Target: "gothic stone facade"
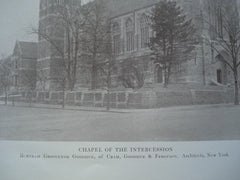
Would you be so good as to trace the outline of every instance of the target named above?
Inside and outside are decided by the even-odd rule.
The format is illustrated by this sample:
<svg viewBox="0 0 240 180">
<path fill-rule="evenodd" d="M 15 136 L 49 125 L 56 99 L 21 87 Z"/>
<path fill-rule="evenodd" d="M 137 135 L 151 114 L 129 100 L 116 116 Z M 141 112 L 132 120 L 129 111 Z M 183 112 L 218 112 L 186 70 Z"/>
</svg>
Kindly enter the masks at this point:
<svg viewBox="0 0 240 180">
<path fill-rule="evenodd" d="M 153 33 L 147 22 L 148 22 L 148 14 L 154 6 L 160 0 L 103 0 L 107 7 L 107 9 L 111 15 L 113 50 L 118 67 L 114 73 L 113 82 L 113 86 L 117 86 L 120 84 L 118 76 L 121 72 L 121 64 L 125 61 L 132 59 L 137 63 L 139 67 L 144 73 L 144 84 L 160 84 L 164 83 L 164 72 L 162 69 L 161 64 L 154 64 L 151 58 L 151 52 L 147 45 L 148 42 Z M 170 81 L 172 83 L 195 83 L 199 84 L 208 83 L 215 83 L 227 84 L 232 83 L 232 74 L 225 64 L 217 60 L 224 57 L 224 53 L 218 54 L 204 42 L 199 44 L 194 51 L 194 56 L 182 63 L 174 66 Z M 59 66 L 58 64 L 61 59 L 54 53 L 54 49 L 43 39 L 39 36 L 38 74 L 43 74 L 44 89 L 53 89 L 56 87 L 56 83 L 54 83 L 59 75 Z M 56 29 L 53 24 L 57 17 L 54 14 L 54 6 L 60 1 L 46 0 L 41 0 L 40 5 L 40 13 L 39 28 L 49 32 L 54 32 L 51 37 L 56 41 L 60 48 L 64 48 L 64 30 L 60 27 Z M 178 3 L 186 13 L 188 18 L 192 18 L 194 23 L 200 34 L 209 34 L 209 30 L 203 29 L 204 25 L 200 18 L 202 14 L 208 16 L 204 3 L 201 1 L 177 0 Z M 78 76 L 79 78 L 77 86 L 88 86 L 90 81 L 81 79 L 84 77 L 89 78 L 88 75 L 79 73 Z M 37 84 L 41 83 L 39 80 Z"/>
<path fill-rule="evenodd" d="M 164 83 L 164 72 L 161 67 L 161 64 L 154 64 L 151 60 L 151 52 L 147 45 L 148 42 L 153 33 L 147 22 L 148 22 L 148 16 L 155 3 L 159 2 L 159 0 L 144 1 L 138 0 L 134 0 L 128 3 L 128 1 L 120 0 L 118 3 L 120 8 L 118 11 L 118 6 L 113 6 L 112 29 L 113 48 L 114 52 L 117 56 L 116 60 L 120 63 L 127 60 L 133 59 L 137 59 L 139 64 L 143 66 L 142 69 L 146 69 L 145 76 L 145 83 L 155 84 L 158 83 Z M 182 83 L 211 84 L 211 83 L 229 84 L 233 83 L 231 70 L 223 62 L 219 61 L 222 58 L 229 58 L 223 50 L 221 54 L 216 53 L 207 43 L 200 41 L 193 52 L 193 56 L 182 63 L 175 65 L 172 70 L 170 81 L 172 83 Z M 203 1 L 197 1 L 177 0 L 178 4 L 182 7 L 188 18 L 192 19 L 194 24 L 197 29 L 199 34 L 203 35 L 207 35 L 211 32 L 207 28 L 207 24 L 201 18 L 209 18 L 209 12 L 205 11 L 205 9 L 209 9 Z M 211 17 L 212 21 L 218 26 L 216 17 Z M 213 13 L 212 16 L 216 16 Z"/>
</svg>

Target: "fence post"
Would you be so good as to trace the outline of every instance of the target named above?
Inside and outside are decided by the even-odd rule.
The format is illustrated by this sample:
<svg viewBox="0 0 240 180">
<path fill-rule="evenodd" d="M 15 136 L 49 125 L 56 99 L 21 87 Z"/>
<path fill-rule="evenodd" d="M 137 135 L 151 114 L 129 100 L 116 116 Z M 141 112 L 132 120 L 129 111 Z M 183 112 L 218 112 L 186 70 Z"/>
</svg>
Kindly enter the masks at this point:
<svg viewBox="0 0 240 180">
<path fill-rule="evenodd" d="M 12 106 L 15 106 L 15 100 L 13 95 L 12 98 Z"/>
</svg>

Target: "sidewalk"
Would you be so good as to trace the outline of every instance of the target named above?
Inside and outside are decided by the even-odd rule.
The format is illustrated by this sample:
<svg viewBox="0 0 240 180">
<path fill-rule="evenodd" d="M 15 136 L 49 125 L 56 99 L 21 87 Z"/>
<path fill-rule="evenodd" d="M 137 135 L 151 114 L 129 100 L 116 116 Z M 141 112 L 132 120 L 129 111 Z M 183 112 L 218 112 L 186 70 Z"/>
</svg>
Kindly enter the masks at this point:
<svg viewBox="0 0 240 180">
<path fill-rule="evenodd" d="M 13 106 L 12 103 L 13 102 L 8 102 L 7 106 L 8 106 L 16 107 L 33 108 L 51 109 L 68 110 L 88 111 L 100 112 L 104 112 L 121 113 L 127 113 L 131 111 L 128 109 L 124 109 L 110 108 L 108 111 L 106 107 L 91 107 L 81 106 L 65 105 L 63 109 L 62 106 L 62 105 L 45 104 L 35 103 L 31 103 L 31 106 L 29 103 L 23 102 L 15 102 L 15 105 Z M 0 101 L 0 105 L 4 105 L 6 104 L 2 101 Z"/>
<path fill-rule="evenodd" d="M 194 105 L 178 106 L 164 107 L 160 108 L 146 109 L 124 109 L 114 108 L 110 108 L 110 110 L 107 110 L 106 107 L 99 107 L 83 106 L 65 105 L 64 109 L 63 107 L 62 109 L 62 105 L 45 104 L 35 103 L 30 104 L 25 102 L 15 102 L 15 106 L 12 105 L 12 102 L 8 102 L 8 106 L 16 107 L 33 108 L 52 109 L 66 110 L 81 111 L 105 112 L 116 113 L 121 113 L 142 112 L 147 111 L 145 112 L 154 111 L 182 111 L 197 110 L 201 110 L 215 108 L 224 108 L 222 107 L 231 108 L 239 108 L 240 110 L 240 106 L 236 106 L 232 103 L 228 104 L 216 104 L 198 105 Z M 5 102 L 1 101 L 0 100 L 0 105 L 5 105 Z"/>
</svg>

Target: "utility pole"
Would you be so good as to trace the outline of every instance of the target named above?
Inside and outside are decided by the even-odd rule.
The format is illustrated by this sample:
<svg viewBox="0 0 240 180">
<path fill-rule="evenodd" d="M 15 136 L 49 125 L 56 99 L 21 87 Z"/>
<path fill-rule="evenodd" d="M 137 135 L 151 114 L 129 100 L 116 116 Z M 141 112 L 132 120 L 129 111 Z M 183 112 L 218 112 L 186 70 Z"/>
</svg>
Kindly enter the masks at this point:
<svg viewBox="0 0 240 180">
<path fill-rule="evenodd" d="M 202 53 L 202 68 L 203 82 L 204 87 L 206 84 L 206 78 L 205 63 L 205 58 L 204 43 L 204 39 L 202 36 L 201 41 L 201 45 L 202 51 L 201 49 Z M 201 15 L 201 19 L 202 23 L 201 21 L 202 25 L 202 34 L 203 36 L 204 28 L 204 22 L 203 13 L 201 9 L 200 13 Z"/>
<path fill-rule="evenodd" d="M 64 75 L 62 85 L 62 107 L 64 110 L 65 106 L 65 88 L 66 80 Z"/>
<path fill-rule="evenodd" d="M 112 59 L 112 58 L 111 56 L 108 62 L 108 63 L 107 69 L 108 68 L 107 72 L 108 70 L 107 75 L 107 111 L 111 110 L 110 109 L 110 95 L 111 81 L 111 69 L 112 63 L 111 65 Z"/>
</svg>

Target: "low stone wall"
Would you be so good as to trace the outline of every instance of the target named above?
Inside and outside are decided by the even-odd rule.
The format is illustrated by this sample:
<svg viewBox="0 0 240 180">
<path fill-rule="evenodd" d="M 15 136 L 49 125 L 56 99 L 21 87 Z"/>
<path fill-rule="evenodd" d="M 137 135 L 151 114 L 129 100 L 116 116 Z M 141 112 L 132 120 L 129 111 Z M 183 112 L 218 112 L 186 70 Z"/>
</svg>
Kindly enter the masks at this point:
<svg viewBox="0 0 240 180">
<path fill-rule="evenodd" d="M 109 94 L 105 91 L 83 91 L 65 92 L 64 97 L 65 104 L 70 105 L 84 106 L 99 107 L 106 107 L 108 103 L 108 95 L 110 100 L 109 103 L 110 107 L 115 108 L 156 108 L 172 106 L 188 105 L 201 104 L 211 104 L 230 103 L 234 102 L 234 91 L 231 89 L 227 89 L 223 90 L 189 90 L 173 91 L 169 90 L 159 92 L 147 91 L 140 92 L 128 91 L 114 91 Z M 49 104 L 61 104 L 63 101 L 63 92 L 52 91 L 50 92 L 33 92 L 32 96 L 28 93 L 21 93 L 21 101 L 27 101 L 31 96 L 32 98 L 32 102 L 44 103 Z"/>
<path fill-rule="evenodd" d="M 207 90 L 203 91 L 192 91 L 192 94 L 193 104 L 212 104 L 229 103 L 234 102 L 234 91 L 232 90 L 225 90 L 221 91 L 213 90 Z"/>
<path fill-rule="evenodd" d="M 170 92 L 156 92 L 157 98 L 157 102 L 156 106 L 159 107 L 164 107 L 176 105 L 176 106 L 183 105 L 190 105 L 194 104 L 193 99 L 191 92 L 192 91 L 172 91 Z"/>
</svg>

